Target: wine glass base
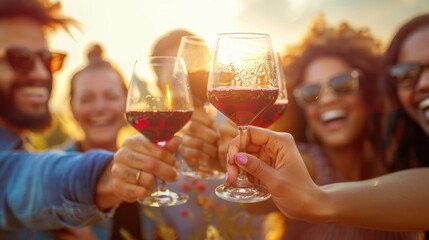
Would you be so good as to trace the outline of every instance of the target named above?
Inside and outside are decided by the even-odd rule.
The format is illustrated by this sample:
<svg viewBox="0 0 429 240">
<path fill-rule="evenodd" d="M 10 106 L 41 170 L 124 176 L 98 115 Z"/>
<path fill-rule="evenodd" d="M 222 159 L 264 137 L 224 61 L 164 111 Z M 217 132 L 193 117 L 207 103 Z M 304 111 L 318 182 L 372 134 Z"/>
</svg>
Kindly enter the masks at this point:
<svg viewBox="0 0 429 240">
<path fill-rule="evenodd" d="M 210 169 L 200 168 L 197 170 L 195 170 L 191 168 L 186 168 L 181 170 L 181 174 L 186 176 L 195 178 L 200 179 L 212 180 L 213 179 L 223 179 L 225 176 L 226 175 L 222 172 L 215 170 Z"/>
<path fill-rule="evenodd" d="M 177 193 L 169 191 L 161 192 L 163 191 L 159 192 L 155 192 L 153 193 L 149 196 L 143 199 L 138 199 L 137 201 L 141 204 L 152 207 L 170 206 L 174 206 L 179 205 L 186 203 L 189 197 L 188 195 L 181 193 Z"/>
<path fill-rule="evenodd" d="M 233 185 L 229 186 L 222 184 L 215 189 L 215 192 L 218 197 L 228 201 L 244 203 L 249 203 L 260 202 L 269 199 L 271 195 L 266 188 L 260 185 L 256 184 L 252 184 L 247 186 L 243 186 L 237 187 Z"/>
</svg>

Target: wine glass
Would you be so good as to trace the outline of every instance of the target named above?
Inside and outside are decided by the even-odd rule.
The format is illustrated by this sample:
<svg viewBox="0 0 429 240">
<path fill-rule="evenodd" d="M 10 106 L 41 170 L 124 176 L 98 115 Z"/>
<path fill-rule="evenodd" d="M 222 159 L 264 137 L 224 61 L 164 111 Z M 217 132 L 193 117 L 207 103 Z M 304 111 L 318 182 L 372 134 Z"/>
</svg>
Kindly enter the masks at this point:
<svg viewBox="0 0 429 240">
<path fill-rule="evenodd" d="M 190 120 L 194 109 L 191 95 L 189 90 L 187 73 L 183 61 L 174 57 L 150 57 L 147 61 L 143 60 L 136 60 L 127 96 L 126 116 L 129 123 L 138 131 L 152 142 L 160 146 L 164 146 L 174 135 L 178 131 Z M 173 192 L 168 189 L 164 181 L 159 180 L 156 189 L 147 198 L 137 200 L 142 204 L 154 207 L 179 205 L 185 203 L 188 199 L 187 194 Z"/>
<path fill-rule="evenodd" d="M 177 57 L 183 59 L 187 69 L 190 87 L 195 108 L 200 108 L 206 110 L 209 104 L 207 97 L 207 89 L 208 73 L 212 56 L 211 48 L 206 40 L 197 36 L 183 36 L 181 40 L 178 51 Z M 189 167 L 189 165 L 181 170 L 181 174 L 188 176 L 201 179 L 219 179 L 224 178 L 224 173 L 216 169 L 215 166 L 211 166 L 209 161 L 195 161 L 198 163 Z"/>
<path fill-rule="evenodd" d="M 286 85 L 286 81 L 280 55 L 277 51 L 275 54 L 275 61 L 278 80 L 278 85 L 279 93 L 277 99 L 273 105 L 268 107 L 260 114 L 256 118 L 251 124 L 251 125 L 260 127 L 267 128 L 273 124 L 273 123 L 279 119 L 286 110 L 288 102 L 288 98 Z"/>
<path fill-rule="evenodd" d="M 270 35 L 261 33 L 225 33 L 218 34 L 213 52 L 208 84 L 208 98 L 210 103 L 238 126 L 238 132 L 240 140 L 240 152 L 246 152 L 247 130 L 249 124 L 264 110 L 268 107 L 274 104 L 278 96 L 278 86 L 275 62 Z M 222 184 L 215 189 L 215 193 L 221 198 L 227 200 L 237 202 L 258 202 L 268 199 L 271 195 L 264 186 L 249 181 L 244 170 L 240 169 L 240 172 L 236 182 L 229 186 Z"/>
</svg>

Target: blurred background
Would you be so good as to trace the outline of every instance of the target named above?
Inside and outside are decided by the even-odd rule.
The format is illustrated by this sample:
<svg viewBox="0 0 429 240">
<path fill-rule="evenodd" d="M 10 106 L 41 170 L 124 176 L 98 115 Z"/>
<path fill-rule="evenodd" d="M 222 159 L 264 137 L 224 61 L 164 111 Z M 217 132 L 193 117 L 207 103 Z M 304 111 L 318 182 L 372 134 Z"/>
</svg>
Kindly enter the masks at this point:
<svg viewBox="0 0 429 240">
<path fill-rule="evenodd" d="M 263 32 L 271 35 L 273 44 L 276 50 L 282 52 L 285 45 L 297 43 L 301 38 L 314 17 L 319 13 L 323 13 L 329 24 L 336 24 L 340 21 L 346 20 L 354 27 L 368 27 L 373 34 L 387 43 L 398 27 L 404 22 L 414 16 L 429 11 L 429 4 L 428 0 L 276 0 L 125 0 L 121 1 L 113 0 L 61 0 L 63 13 L 76 19 L 81 25 L 81 30 L 72 29 L 72 37 L 66 33 L 60 31 L 52 33 L 50 44 L 52 49 L 62 51 L 68 54 L 64 67 L 55 77 L 53 97 L 50 103 L 52 112 L 60 116 L 68 115 L 68 87 L 71 74 L 86 63 L 86 51 L 89 43 L 100 42 L 105 48 L 106 58 L 116 63 L 128 79 L 131 74 L 134 59 L 138 57 L 148 57 L 152 44 L 162 35 L 171 30 L 179 28 L 186 29 L 210 40 L 218 33 L 236 31 Z"/>
</svg>

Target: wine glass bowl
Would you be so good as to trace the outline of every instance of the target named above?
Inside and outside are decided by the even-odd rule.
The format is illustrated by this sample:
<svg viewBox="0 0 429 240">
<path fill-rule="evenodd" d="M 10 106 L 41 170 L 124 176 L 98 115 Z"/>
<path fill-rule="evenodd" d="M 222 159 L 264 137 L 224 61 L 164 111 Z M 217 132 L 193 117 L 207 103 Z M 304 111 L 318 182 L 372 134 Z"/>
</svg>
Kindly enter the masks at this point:
<svg viewBox="0 0 429 240">
<path fill-rule="evenodd" d="M 147 60 L 136 60 L 128 91 L 126 110 L 126 117 L 130 125 L 131 125 L 152 142 L 157 144 L 162 147 L 190 120 L 194 109 L 191 95 L 189 91 L 188 80 L 186 70 L 182 60 L 173 57 L 152 57 Z M 170 206 L 182 204 L 186 202 L 188 198 L 187 194 L 173 192 L 168 189 L 164 181 L 160 180 L 155 191 L 151 193 L 147 198 L 137 200 L 142 204 L 155 207 L 164 206 Z"/>
<path fill-rule="evenodd" d="M 268 107 L 274 104 L 278 96 L 279 91 L 278 87 L 276 66 L 270 38 L 269 34 L 255 33 L 225 33 L 223 34 L 218 34 L 215 46 L 213 52 L 213 56 L 209 74 L 208 91 L 208 98 L 210 103 L 238 126 L 238 131 L 240 139 L 240 152 L 246 152 L 247 126 L 264 110 Z M 240 169 L 240 173 L 235 183 L 230 186 L 222 184 L 214 190 L 217 196 L 226 200 L 237 202 L 256 202 L 268 199 L 271 196 L 264 186 L 249 181 L 244 170 Z"/>
<path fill-rule="evenodd" d="M 177 57 L 182 59 L 185 63 L 188 74 L 189 82 L 195 108 L 203 109 L 205 111 L 209 104 L 207 97 L 207 91 L 208 73 L 210 66 L 212 55 L 212 50 L 208 43 L 205 39 L 198 36 L 191 35 L 182 37 L 179 47 Z M 184 175 L 200 179 L 219 179 L 224 178 L 224 173 L 220 170 L 220 166 L 216 160 L 216 164 L 213 160 L 187 159 L 183 159 L 186 161 L 186 166 L 181 168 L 181 173 Z"/>
<path fill-rule="evenodd" d="M 189 81 L 191 93 L 194 101 L 194 106 L 197 108 L 201 108 L 208 105 L 207 94 L 207 89 L 208 73 L 210 66 L 211 59 L 212 55 L 211 48 L 206 40 L 200 37 L 191 35 L 189 36 L 183 36 L 180 43 L 177 57 L 182 58 L 185 63 L 188 74 Z"/>
<path fill-rule="evenodd" d="M 279 93 L 277 98 L 274 104 L 266 108 L 263 112 L 259 114 L 256 118 L 251 124 L 251 125 L 260 127 L 264 128 L 268 128 L 270 126 L 279 119 L 286 110 L 288 103 L 288 98 L 286 85 L 286 81 L 280 55 L 277 51 L 275 54 L 275 60 L 278 81 L 278 85 Z"/>
</svg>

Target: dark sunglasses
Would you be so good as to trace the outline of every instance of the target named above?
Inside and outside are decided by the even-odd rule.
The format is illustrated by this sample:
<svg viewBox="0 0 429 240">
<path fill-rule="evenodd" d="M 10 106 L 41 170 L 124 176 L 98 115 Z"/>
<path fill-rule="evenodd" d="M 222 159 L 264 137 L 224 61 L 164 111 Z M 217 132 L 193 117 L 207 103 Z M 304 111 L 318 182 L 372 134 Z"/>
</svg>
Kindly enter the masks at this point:
<svg viewBox="0 0 429 240">
<path fill-rule="evenodd" d="M 359 70 L 353 70 L 353 71 L 337 75 L 331 78 L 326 85 L 318 84 L 314 84 L 304 85 L 299 87 L 294 90 L 294 95 L 298 103 L 303 107 L 307 105 L 317 103 L 320 98 L 321 98 L 322 92 L 327 90 L 326 87 L 327 87 L 334 93 L 338 96 L 342 96 L 354 93 L 356 93 L 359 88 L 359 78 L 361 74 Z"/>
<path fill-rule="evenodd" d="M 14 71 L 22 74 L 26 74 L 30 72 L 34 68 L 36 57 L 39 57 L 48 71 L 52 73 L 61 69 L 66 54 L 51 52 L 47 50 L 39 51 L 35 52 L 27 48 L 21 47 L 14 47 L 6 49 L 5 54 L 5 58 Z"/>
<path fill-rule="evenodd" d="M 407 62 L 409 63 L 402 63 L 395 65 L 389 69 L 389 74 L 393 77 L 394 77 L 396 82 L 395 83 L 398 87 L 403 88 L 410 88 L 414 87 L 414 86 L 420 77 L 421 74 L 425 68 L 429 68 L 429 63 L 427 64 L 421 64 L 413 63 Z"/>
</svg>

